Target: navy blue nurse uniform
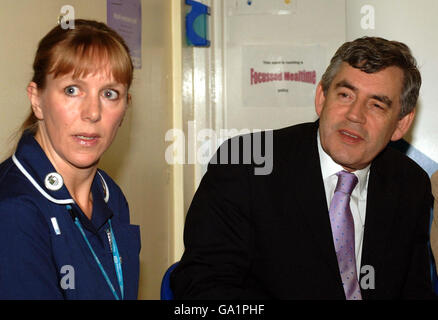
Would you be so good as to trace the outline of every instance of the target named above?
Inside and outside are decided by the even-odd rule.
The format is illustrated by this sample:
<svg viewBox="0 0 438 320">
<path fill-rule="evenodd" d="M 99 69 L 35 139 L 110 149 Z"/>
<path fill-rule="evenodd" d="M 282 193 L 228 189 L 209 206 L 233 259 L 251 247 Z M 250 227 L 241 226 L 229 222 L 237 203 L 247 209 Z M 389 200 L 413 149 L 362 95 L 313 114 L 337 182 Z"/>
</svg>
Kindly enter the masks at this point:
<svg viewBox="0 0 438 320">
<path fill-rule="evenodd" d="M 140 239 L 139 227 L 130 224 L 129 211 L 126 199 L 120 189 L 111 178 L 99 169 L 94 178 L 91 189 L 93 200 L 92 219 L 88 219 L 74 202 L 67 189 L 57 178 L 56 171 L 31 133 L 25 132 L 21 138 L 15 154 L 0 165 L 0 299 L 114 299 L 119 298 L 136 299 L 138 291 Z M 120 255 L 122 275 L 118 279 L 113 258 L 113 246 L 113 236 Z M 84 235 L 74 222 L 76 216 L 80 222 Z M 89 246 L 90 245 L 106 275 L 106 279 Z"/>
</svg>

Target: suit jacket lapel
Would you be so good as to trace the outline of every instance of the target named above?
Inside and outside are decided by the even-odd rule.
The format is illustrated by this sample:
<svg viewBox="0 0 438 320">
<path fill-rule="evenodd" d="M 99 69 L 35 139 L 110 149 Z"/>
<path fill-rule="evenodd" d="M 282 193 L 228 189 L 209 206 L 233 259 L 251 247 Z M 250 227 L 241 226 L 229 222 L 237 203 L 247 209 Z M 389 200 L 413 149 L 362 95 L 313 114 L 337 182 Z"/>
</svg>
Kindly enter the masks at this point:
<svg viewBox="0 0 438 320">
<path fill-rule="evenodd" d="M 394 207 L 394 203 L 396 203 L 399 192 L 397 180 L 397 176 L 392 174 L 391 166 L 384 163 L 384 151 L 374 161 L 370 169 L 370 175 L 368 184 L 368 188 L 366 212 L 362 258 L 361 262 L 362 266 L 368 265 L 373 267 L 377 278 L 379 274 L 379 270 L 383 269 L 382 261 L 386 251 L 389 241 L 392 222 L 396 215 Z M 363 297 L 366 298 L 371 296 L 378 288 L 372 290 L 362 290 Z"/>
<path fill-rule="evenodd" d="M 309 239 L 314 241 L 327 262 L 328 267 L 333 271 L 333 276 L 338 278 L 339 287 L 343 295 L 342 285 L 332 235 L 324 187 L 321 170 L 317 145 L 317 135 L 318 123 L 316 122 L 312 132 L 306 132 L 301 138 L 301 142 L 297 149 L 293 150 L 289 158 L 282 165 L 287 167 L 283 168 L 280 172 L 287 172 L 284 178 L 283 184 L 286 188 L 284 203 L 284 207 L 288 212 L 292 212 L 296 210 L 301 210 L 303 219 L 309 230 Z M 289 195 L 298 195 L 294 197 L 298 203 L 292 203 Z M 299 170 L 291 170 L 291 166 Z"/>
</svg>

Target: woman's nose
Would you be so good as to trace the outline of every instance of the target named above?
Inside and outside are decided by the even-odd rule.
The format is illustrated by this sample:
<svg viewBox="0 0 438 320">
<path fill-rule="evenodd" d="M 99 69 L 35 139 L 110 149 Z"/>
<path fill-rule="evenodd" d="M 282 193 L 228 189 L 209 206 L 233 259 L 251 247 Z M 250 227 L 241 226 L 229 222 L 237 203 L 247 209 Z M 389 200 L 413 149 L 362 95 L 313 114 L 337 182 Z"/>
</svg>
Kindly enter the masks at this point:
<svg viewBox="0 0 438 320">
<path fill-rule="evenodd" d="M 101 102 L 98 96 L 92 95 L 91 94 L 88 98 L 83 101 L 82 112 L 82 118 L 87 121 L 94 122 L 98 122 L 101 118 Z"/>
</svg>

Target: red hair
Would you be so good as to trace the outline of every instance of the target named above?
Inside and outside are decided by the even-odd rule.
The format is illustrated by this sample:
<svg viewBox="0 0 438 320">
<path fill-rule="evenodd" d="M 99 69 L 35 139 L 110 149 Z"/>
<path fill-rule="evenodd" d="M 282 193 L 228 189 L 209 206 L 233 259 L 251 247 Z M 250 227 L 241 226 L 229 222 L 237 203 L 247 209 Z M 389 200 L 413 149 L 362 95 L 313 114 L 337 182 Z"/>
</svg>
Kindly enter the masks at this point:
<svg viewBox="0 0 438 320">
<path fill-rule="evenodd" d="M 73 29 L 63 29 L 60 24 L 53 28 L 39 43 L 33 65 L 34 74 L 32 80 L 36 84 L 38 89 L 44 89 L 46 84 L 47 75 L 52 74 L 54 78 L 73 72 L 73 78 L 83 77 L 100 71 L 109 69 L 112 75 L 116 81 L 125 85 L 130 88 L 133 78 L 133 67 L 128 48 L 122 37 L 104 23 L 88 20 L 77 19 L 75 20 Z M 21 126 L 21 132 L 28 130 L 36 132 L 38 121 L 32 111 Z"/>
</svg>

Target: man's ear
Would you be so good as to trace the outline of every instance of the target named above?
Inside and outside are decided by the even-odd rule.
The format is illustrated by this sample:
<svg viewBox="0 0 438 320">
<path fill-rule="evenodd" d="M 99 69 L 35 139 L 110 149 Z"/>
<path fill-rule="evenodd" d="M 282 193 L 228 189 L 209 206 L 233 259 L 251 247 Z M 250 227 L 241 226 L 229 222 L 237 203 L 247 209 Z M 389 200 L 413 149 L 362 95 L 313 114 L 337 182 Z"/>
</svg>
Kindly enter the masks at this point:
<svg viewBox="0 0 438 320">
<path fill-rule="evenodd" d="M 396 141 L 400 139 L 404 136 L 411 126 L 413 122 L 415 115 L 415 109 L 409 113 L 397 122 L 397 126 L 391 138 L 391 141 Z"/>
<path fill-rule="evenodd" d="M 40 120 L 41 120 L 45 117 L 43 117 L 43 112 L 41 106 L 41 101 L 37 84 L 34 82 L 30 82 L 28 86 L 27 87 L 27 91 L 28 97 L 30 101 L 32 109 L 36 118 Z"/>
<path fill-rule="evenodd" d="M 317 87 L 316 89 L 315 100 L 315 110 L 318 115 L 319 116 L 320 116 L 324 105 L 325 99 L 326 98 L 324 94 L 321 82 L 320 82 Z"/>
</svg>

